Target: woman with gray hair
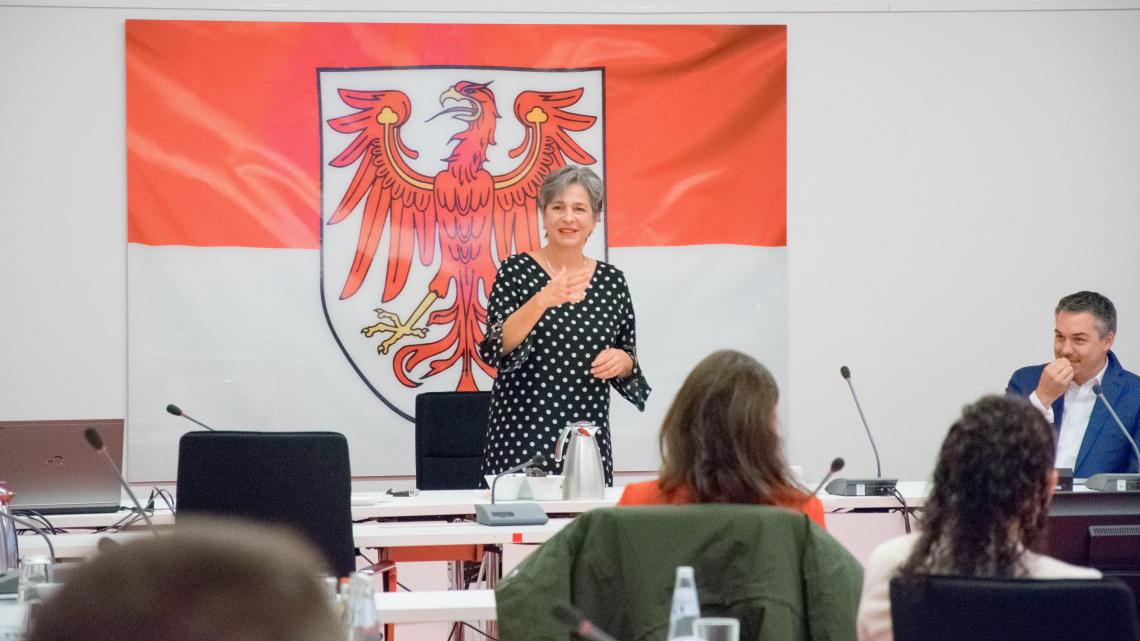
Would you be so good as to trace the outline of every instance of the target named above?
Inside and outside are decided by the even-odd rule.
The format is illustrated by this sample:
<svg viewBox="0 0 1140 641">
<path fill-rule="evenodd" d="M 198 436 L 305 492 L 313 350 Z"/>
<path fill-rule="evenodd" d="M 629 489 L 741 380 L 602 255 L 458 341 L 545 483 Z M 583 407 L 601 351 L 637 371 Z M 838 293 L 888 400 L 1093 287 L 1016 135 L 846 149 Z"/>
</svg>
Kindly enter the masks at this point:
<svg viewBox="0 0 1140 641">
<path fill-rule="evenodd" d="M 589 421 L 597 426 L 607 485 L 614 483 L 608 420 L 610 385 L 642 411 L 650 390 L 637 363 L 634 314 L 628 286 L 620 269 L 585 256 L 583 249 L 601 216 L 604 193 L 602 182 L 591 169 L 569 165 L 547 175 L 539 191 L 538 204 L 547 242 L 540 249 L 511 256 L 500 265 L 489 299 L 486 337 L 480 346 L 481 356 L 498 370 L 493 392 L 483 466 L 484 474 L 495 474 L 541 453 L 549 459 L 562 428 L 575 421 Z"/>
</svg>

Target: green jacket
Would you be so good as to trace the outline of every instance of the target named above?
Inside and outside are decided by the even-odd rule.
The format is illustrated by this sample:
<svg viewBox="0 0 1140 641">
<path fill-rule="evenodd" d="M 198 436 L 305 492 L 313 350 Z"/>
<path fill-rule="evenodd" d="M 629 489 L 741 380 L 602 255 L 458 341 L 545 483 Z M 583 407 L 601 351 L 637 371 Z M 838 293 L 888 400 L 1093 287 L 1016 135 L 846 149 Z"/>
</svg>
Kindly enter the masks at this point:
<svg viewBox="0 0 1140 641">
<path fill-rule="evenodd" d="M 584 513 L 525 560 L 499 584 L 496 593 L 500 641 L 568 641 L 571 635 L 551 614 L 554 604 L 572 603 L 599 627 L 620 641 L 664 641 L 668 628 L 676 566 L 693 566 L 703 616 L 731 616 L 741 620 L 741 641 L 770 640 L 846 641 L 856 639 L 855 621 L 862 580 L 862 566 L 832 537 L 799 512 L 767 506 L 706 504 L 606 508 Z"/>
</svg>

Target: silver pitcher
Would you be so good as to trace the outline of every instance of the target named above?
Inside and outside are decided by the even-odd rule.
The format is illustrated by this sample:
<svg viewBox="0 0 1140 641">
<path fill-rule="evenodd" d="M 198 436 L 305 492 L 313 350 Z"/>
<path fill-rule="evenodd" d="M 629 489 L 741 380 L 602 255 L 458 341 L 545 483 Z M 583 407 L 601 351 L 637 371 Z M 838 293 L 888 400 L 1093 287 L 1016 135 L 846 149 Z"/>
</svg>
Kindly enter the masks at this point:
<svg viewBox="0 0 1140 641">
<path fill-rule="evenodd" d="M 565 444 L 566 454 L 562 472 L 564 476 L 562 494 L 564 499 L 604 499 L 605 477 L 600 450 L 595 435 L 600 428 L 587 421 L 568 424 L 561 433 L 557 442 L 554 459 L 561 463 Z"/>
<path fill-rule="evenodd" d="M 18 556 L 16 532 L 16 524 L 10 518 L 9 504 L 14 495 L 0 484 L 0 574 L 11 571 L 16 571 L 18 566 Z"/>
</svg>

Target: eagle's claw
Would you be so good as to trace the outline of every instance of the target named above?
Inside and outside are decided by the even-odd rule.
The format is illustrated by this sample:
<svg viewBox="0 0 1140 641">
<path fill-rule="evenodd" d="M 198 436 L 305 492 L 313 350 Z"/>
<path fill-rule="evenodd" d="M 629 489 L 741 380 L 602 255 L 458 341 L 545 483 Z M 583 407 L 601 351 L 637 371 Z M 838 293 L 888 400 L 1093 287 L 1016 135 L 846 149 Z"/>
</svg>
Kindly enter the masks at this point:
<svg viewBox="0 0 1140 641">
<path fill-rule="evenodd" d="M 413 328 L 412 324 L 419 318 L 414 318 L 407 323 L 403 323 L 396 314 L 380 309 L 375 309 L 379 322 L 361 329 L 361 333 L 366 337 L 370 338 L 375 334 L 381 332 L 387 332 L 391 334 L 378 346 L 377 351 L 382 354 L 386 355 L 393 345 L 401 339 L 409 335 L 424 339 L 427 334 L 427 328 Z"/>
</svg>

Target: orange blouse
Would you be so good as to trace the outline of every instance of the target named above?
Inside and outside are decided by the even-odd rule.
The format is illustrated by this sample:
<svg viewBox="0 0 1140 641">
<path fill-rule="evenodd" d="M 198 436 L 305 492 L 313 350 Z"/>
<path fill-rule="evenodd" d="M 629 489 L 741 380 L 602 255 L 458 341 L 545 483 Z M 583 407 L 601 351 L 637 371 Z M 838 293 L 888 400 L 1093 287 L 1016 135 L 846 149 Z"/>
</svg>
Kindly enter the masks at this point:
<svg viewBox="0 0 1140 641">
<path fill-rule="evenodd" d="M 617 505 L 683 504 L 693 503 L 687 488 L 681 488 L 668 494 L 662 491 L 657 480 L 627 484 Z M 823 507 L 821 502 L 817 497 L 804 493 L 802 501 L 798 502 L 782 502 L 775 505 L 803 512 L 814 522 L 821 527 L 826 528 Z"/>
</svg>

